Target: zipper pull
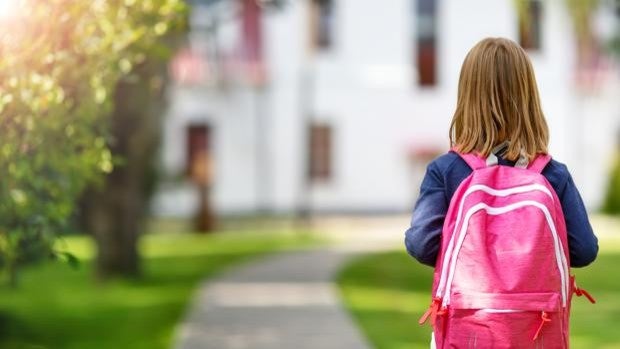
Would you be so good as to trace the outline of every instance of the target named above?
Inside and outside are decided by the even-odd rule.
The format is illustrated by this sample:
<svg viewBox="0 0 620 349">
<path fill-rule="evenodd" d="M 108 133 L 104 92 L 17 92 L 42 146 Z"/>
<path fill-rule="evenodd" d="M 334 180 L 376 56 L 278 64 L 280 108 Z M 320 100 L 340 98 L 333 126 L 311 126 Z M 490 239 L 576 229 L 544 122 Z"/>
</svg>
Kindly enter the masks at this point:
<svg viewBox="0 0 620 349">
<path fill-rule="evenodd" d="M 442 302 L 442 298 L 438 297 L 434 297 L 429 307 L 429 308 L 422 316 L 418 321 L 419 325 L 423 325 L 428 319 L 430 316 L 431 320 L 431 326 L 434 326 L 436 317 L 438 315 L 442 315 L 445 313 L 445 309 L 440 310 L 440 307 Z"/>
<path fill-rule="evenodd" d="M 575 295 L 579 297 L 584 296 L 593 304 L 597 303 L 596 302 L 595 298 L 592 296 L 585 290 L 578 287 L 574 278 L 573 279 L 573 287 Z"/>
<path fill-rule="evenodd" d="M 541 322 L 533 338 L 533 341 L 535 341 L 538 337 L 540 334 L 545 323 L 550 322 L 551 320 L 549 317 L 547 312 L 543 311 L 541 313 Z"/>
<path fill-rule="evenodd" d="M 593 304 L 597 303 L 596 302 L 596 301 L 586 290 L 579 288 L 575 286 L 575 294 L 579 297 L 584 296 Z"/>
</svg>

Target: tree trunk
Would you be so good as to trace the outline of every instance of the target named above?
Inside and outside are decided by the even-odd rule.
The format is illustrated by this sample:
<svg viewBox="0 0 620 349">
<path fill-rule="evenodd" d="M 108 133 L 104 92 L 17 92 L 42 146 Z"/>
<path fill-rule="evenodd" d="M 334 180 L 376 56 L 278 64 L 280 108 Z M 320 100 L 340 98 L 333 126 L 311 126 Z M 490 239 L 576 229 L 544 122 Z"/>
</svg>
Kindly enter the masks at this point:
<svg viewBox="0 0 620 349">
<path fill-rule="evenodd" d="M 106 178 L 102 186 L 88 191 L 84 199 L 82 217 L 87 228 L 95 237 L 98 251 L 96 264 L 98 277 L 104 279 L 115 276 L 136 277 L 140 275 L 140 261 L 138 247 L 139 236 L 143 229 L 149 197 L 153 190 L 155 180 L 154 171 L 155 156 L 160 132 L 160 115 L 162 95 L 161 88 L 162 84 L 158 74 L 157 65 L 152 66 L 146 65 L 136 68 L 135 76 L 119 83 L 116 90 L 114 111 L 111 120 L 111 138 L 110 147 L 113 157 L 121 161 Z"/>
<path fill-rule="evenodd" d="M 96 263 L 96 271 L 99 278 L 104 279 L 113 276 L 138 277 L 140 273 L 139 256 L 137 247 L 139 234 L 141 230 L 143 210 L 137 197 L 142 193 L 136 193 L 135 185 L 122 180 L 126 177 L 119 180 L 108 180 L 102 191 L 91 193 L 92 204 L 89 209 L 88 218 L 90 230 L 96 241 L 98 253 Z M 129 172 L 124 169 L 118 169 L 114 172 Z M 116 173 L 109 178 L 115 177 Z"/>
</svg>

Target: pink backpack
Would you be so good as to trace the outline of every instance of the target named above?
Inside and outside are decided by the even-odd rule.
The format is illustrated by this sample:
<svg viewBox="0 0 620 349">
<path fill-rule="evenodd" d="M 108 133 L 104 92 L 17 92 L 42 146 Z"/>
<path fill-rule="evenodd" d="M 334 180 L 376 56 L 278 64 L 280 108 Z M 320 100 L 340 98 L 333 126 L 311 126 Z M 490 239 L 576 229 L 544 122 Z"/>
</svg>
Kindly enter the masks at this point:
<svg viewBox="0 0 620 349">
<path fill-rule="evenodd" d="M 429 318 L 433 329 L 434 345 L 438 348 L 569 348 L 569 313 L 572 294 L 585 295 L 594 302 L 588 293 L 577 288 L 569 271 L 569 254 L 565 221 L 560 202 L 554 190 L 541 172 L 550 160 L 549 155 L 540 155 L 529 164 L 523 156 L 514 167 L 497 165 L 497 157 L 493 154 L 486 159 L 473 154 L 459 154 L 474 171 L 460 185 L 452 198 L 443 227 L 441 247 L 434 274 L 433 296 L 430 308 L 419 321 L 421 325 Z"/>
</svg>

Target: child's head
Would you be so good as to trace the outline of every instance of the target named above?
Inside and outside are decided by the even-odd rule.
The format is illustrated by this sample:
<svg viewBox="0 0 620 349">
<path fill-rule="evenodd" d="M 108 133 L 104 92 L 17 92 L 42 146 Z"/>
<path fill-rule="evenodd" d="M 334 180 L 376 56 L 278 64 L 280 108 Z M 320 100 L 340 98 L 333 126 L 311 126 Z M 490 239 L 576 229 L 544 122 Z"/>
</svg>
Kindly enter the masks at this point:
<svg viewBox="0 0 620 349">
<path fill-rule="evenodd" d="M 527 54 L 519 45 L 510 40 L 502 38 L 486 38 L 475 45 L 466 56 L 460 74 L 457 105 L 450 129 L 450 139 L 454 147 L 461 152 L 477 152 L 487 157 L 493 148 L 504 141 L 510 141 L 504 157 L 510 160 L 516 160 L 522 150 L 530 161 L 538 153 L 546 153 L 548 142 L 548 127 L 541 109 L 536 81 L 533 69 Z"/>
</svg>

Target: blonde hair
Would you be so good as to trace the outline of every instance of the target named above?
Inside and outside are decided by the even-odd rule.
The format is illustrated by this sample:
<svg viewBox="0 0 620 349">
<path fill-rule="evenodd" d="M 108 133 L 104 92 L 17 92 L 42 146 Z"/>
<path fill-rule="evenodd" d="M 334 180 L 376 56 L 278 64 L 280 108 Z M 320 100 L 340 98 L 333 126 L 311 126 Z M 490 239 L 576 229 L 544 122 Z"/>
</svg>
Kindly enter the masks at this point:
<svg viewBox="0 0 620 349">
<path fill-rule="evenodd" d="M 539 153 L 547 154 L 549 134 L 547 124 L 541 108 L 538 90 L 532 65 L 525 51 L 513 41 L 502 38 L 486 38 L 475 45 L 468 53 L 463 63 L 459 79 L 457 104 L 450 128 L 450 142 L 457 151 L 465 153 L 476 152 L 485 157 L 489 155 L 494 147 L 508 140 L 508 147 L 504 154 L 505 159 L 516 161 L 522 152 L 530 161 Z"/>
</svg>

